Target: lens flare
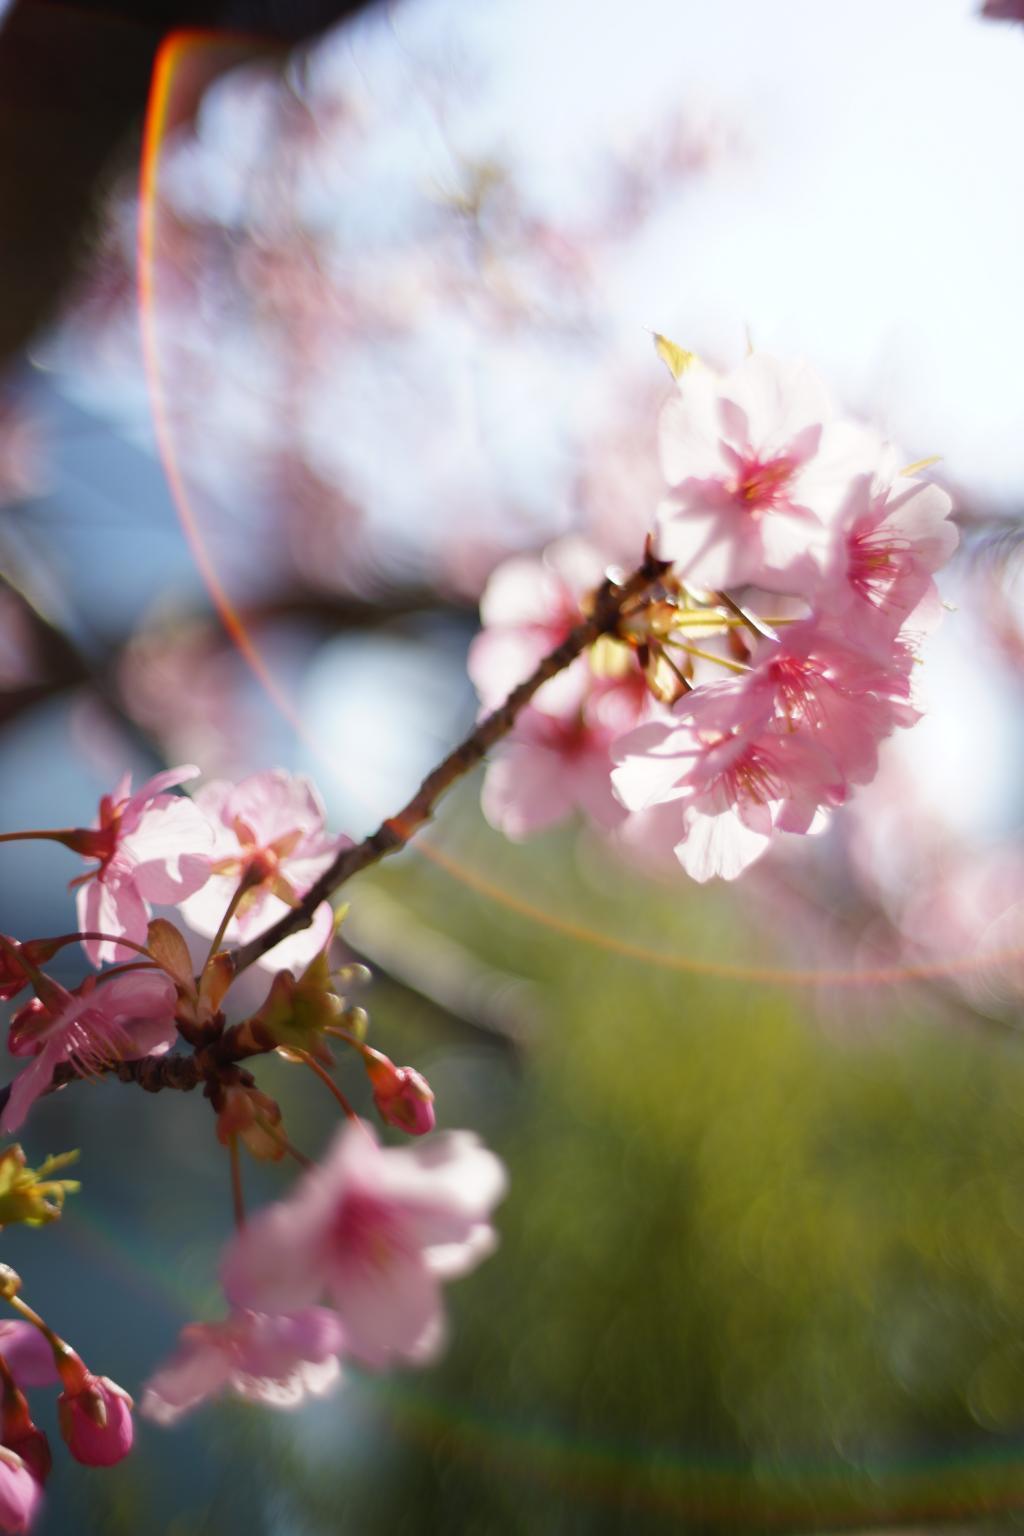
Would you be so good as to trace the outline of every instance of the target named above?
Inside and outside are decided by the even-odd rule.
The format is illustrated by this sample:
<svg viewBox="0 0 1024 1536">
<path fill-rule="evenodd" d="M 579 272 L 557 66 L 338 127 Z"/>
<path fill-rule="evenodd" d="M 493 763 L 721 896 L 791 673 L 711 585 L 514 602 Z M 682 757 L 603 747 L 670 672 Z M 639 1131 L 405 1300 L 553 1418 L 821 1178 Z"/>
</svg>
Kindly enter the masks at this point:
<svg viewBox="0 0 1024 1536">
<path fill-rule="evenodd" d="M 216 568 L 180 461 L 161 363 L 157 257 L 160 237 L 160 171 L 162 155 L 170 134 L 190 120 L 208 84 L 228 66 L 266 53 L 265 41 L 185 29 L 166 36 L 155 60 L 145 120 L 139 184 L 138 261 L 138 299 L 144 368 L 159 456 L 181 527 L 212 604 L 228 636 L 272 702 L 312 756 L 332 772 L 333 765 L 306 728 L 289 696 L 274 676 L 244 618 L 233 603 Z M 649 966 L 743 984 L 753 983 L 794 987 L 895 985 L 955 977 L 1019 960 L 1024 953 L 1020 946 L 983 956 L 969 955 L 927 962 L 840 969 L 735 964 L 661 950 L 609 934 L 567 918 L 507 890 L 456 859 L 421 834 L 412 847 L 445 874 L 488 901 L 567 939 Z"/>
</svg>

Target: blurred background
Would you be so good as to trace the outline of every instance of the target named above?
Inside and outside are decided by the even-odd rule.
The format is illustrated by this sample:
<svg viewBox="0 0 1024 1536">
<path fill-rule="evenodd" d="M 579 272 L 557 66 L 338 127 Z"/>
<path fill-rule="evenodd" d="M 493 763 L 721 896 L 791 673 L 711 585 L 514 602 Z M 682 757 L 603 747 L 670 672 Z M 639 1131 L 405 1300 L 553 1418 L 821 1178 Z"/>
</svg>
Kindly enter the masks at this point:
<svg viewBox="0 0 1024 1536">
<path fill-rule="evenodd" d="M 451 1292 L 452 1347 L 430 1372 L 350 1378 L 339 1396 L 289 1415 L 216 1406 L 171 1432 L 141 1424 L 135 1454 L 113 1474 L 58 1462 L 42 1536 L 582 1533 L 1011 1526 L 1024 1510 L 1024 867 L 1022 777 L 1024 357 L 1024 32 L 1013 4 L 946 0 L 716 0 L 401 0 L 395 4 L 159 4 L 142 24 L 132 6 L 20 2 L 0 15 L 0 791 L 4 828 L 86 824 L 120 772 L 194 761 L 208 778 L 282 765 L 316 779 L 336 828 L 360 837 L 397 806 L 476 715 L 464 664 L 484 580 L 504 557 L 581 529 L 617 563 L 636 561 L 658 490 L 655 419 L 670 384 L 650 345 L 654 329 L 728 367 L 748 346 L 810 357 L 848 411 L 874 421 L 955 495 L 963 546 L 943 588 L 949 611 L 921 670 L 928 717 L 884 747 L 882 773 L 821 837 L 778 848 L 733 888 L 629 869 L 578 826 L 512 848 L 481 820 L 478 775 L 458 787 L 414 850 L 353 884 L 346 934 L 375 977 L 364 997 L 379 1044 L 430 1077 L 444 1125 L 474 1127 L 510 1164 L 499 1255 Z M 101 1083 L 47 1098 L 22 1137 L 30 1158 L 78 1145 L 83 1189 L 56 1228 L 3 1233 L 29 1297 L 96 1367 L 135 1391 L 189 1318 L 217 1315 L 216 1256 L 230 1224 L 229 1173 L 204 1101 Z M 72 927 L 71 860 L 56 846 L 3 847 L 0 929 L 23 938 Z M 265 1063 L 259 1081 L 280 1099 L 292 1139 L 314 1154 L 332 1132 L 334 1102 L 281 1063 Z M 248 1167 L 252 1201 L 282 1192 L 287 1170 Z"/>
</svg>

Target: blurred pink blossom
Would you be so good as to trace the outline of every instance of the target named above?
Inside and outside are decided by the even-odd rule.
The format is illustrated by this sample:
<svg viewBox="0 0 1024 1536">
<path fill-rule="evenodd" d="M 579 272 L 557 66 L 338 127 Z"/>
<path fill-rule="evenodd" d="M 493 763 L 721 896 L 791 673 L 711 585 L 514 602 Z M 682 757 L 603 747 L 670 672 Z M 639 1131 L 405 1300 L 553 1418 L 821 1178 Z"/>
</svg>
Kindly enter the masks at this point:
<svg viewBox="0 0 1024 1536">
<path fill-rule="evenodd" d="M 491 575 L 480 601 L 482 629 L 470 646 L 467 667 L 485 709 L 497 708 L 517 684 L 527 679 L 542 658 L 555 648 L 584 617 L 582 603 L 603 579 L 604 566 L 598 551 L 582 538 L 571 536 L 551 544 L 540 557 L 518 556 L 504 561 Z M 577 684 L 565 672 L 549 680 L 534 698 L 532 707 L 550 713 L 563 714 L 567 700 L 574 700 Z"/>
<path fill-rule="evenodd" d="M 496 1245 L 488 1217 L 506 1188 L 503 1164 L 469 1132 L 440 1133 L 407 1148 L 382 1148 L 367 1125 L 354 1121 L 339 1132 L 323 1163 L 303 1176 L 289 1197 L 256 1215 L 228 1246 L 221 1273 L 232 1304 L 274 1311 L 308 1307 L 326 1293 L 342 1319 L 347 1353 L 374 1368 L 400 1362 L 422 1364 L 436 1356 L 443 1343 L 444 1326 L 440 1284 L 472 1270 Z"/>
<path fill-rule="evenodd" d="M 192 1323 L 182 1331 L 179 1348 L 146 1383 L 139 1412 L 156 1422 L 168 1426 L 203 1402 L 228 1390 L 244 1399 L 272 1407 L 293 1408 L 309 1394 L 322 1396 L 340 1380 L 339 1356 L 343 1343 L 343 1331 L 338 1315 L 323 1307 L 308 1307 L 298 1312 L 274 1315 L 238 1310 L 219 1323 Z"/>
<path fill-rule="evenodd" d="M 10 1448 L 0 1445 L 0 1531 L 17 1536 L 30 1530 L 42 1500 L 42 1486 L 23 1458 Z"/>
<path fill-rule="evenodd" d="M 0 1325 L 0 1354 L 6 1362 L 19 1387 L 26 1388 L 53 1385 L 58 1378 L 51 1345 L 40 1330 L 28 1321 L 4 1320 Z"/>
</svg>

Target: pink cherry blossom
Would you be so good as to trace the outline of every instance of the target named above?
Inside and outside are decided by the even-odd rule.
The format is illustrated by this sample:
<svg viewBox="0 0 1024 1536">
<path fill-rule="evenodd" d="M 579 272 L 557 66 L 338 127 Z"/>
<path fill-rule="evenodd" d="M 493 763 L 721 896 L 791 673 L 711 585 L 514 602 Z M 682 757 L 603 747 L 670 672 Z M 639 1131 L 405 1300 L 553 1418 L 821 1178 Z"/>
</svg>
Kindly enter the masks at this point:
<svg viewBox="0 0 1024 1536">
<path fill-rule="evenodd" d="M 618 681 L 595 677 L 588 658 L 581 657 L 565 671 L 560 713 L 528 707 L 520 712 L 513 732 L 486 768 L 481 803 L 486 820 L 512 841 L 521 841 L 565 819 L 576 810 L 600 829 L 610 832 L 623 821 L 623 812 L 611 789 L 612 742 L 647 716 L 651 702 L 640 670 L 636 667 Z"/>
<path fill-rule="evenodd" d="M 580 537 L 568 537 L 550 545 L 540 558 L 517 556 L 501 564 L 491 576 L 480 602 L 482 629 L 471 645 L 466 667 L 487 711 L 500 705 L 516 685 L 527 679 L 544 656 L 556 647 L 583 618 L 581 604 L 588 593 L 599 587 L 605 571 L 599 553 Z M 546 712 L 564 713 L 567 685 L 564 673 L 549 680 L 534 698 L 534 706 Z"/>
<path fill-rule="evenodd" d="M 775 830 L 807 831 L 821 805 L 839 803 L 846 793 L 843 777 L 829 757 L 806 735 L 777 731 L 757 695 L 752 699 L 757 707 L 743 719 L 747 699 L 741 689 L 725 684 L 688 697 L 686 715 L 673 720 L 651 722 L 624 736 L 614 752 L 619 765 L 612 776 L 616 791 L 628 809 L 639 811 L 667 803 L 677 802 L 679 838 L 674 851 L 691 878 L 702 882 L 716 875 L 732 880 L 765 851 Z"/>
<path fill-rule="evenodd" d="M 29 1531 L 38 1512 L 42 1499 L 41 1485 L 23 1458 L 7 1446 L 0 1446 L 0 1531 L 16 1536 Z"/>
<path fill-rule="evenodd" d="M 177 996 L 173 982 L 161 973 L 143 971 L 115 975 L 108 981 L 91 976 L 71 994 L 51 983 L 55 998 L 52 1006 L 33 998 L 11 1020 L 9 1046 L 14 1055 L 31 1055 L 33 1059 L 13 1081 L 7 1103 L 0 1118 L 0 1133 L 10 1135 L 19 1129 L 36 1099 L 49 1087 L 57 1064 L 68 1061 L 85 1076 L 116 1060 L 136 1058 L 167 1049 L 177 1037 L 174 1018 Z"/>
<path fill-rule="evenodd" d="M 78 919 L 82 931 L 121 935 L 139 944 L 144 942 L 152 904 L 173 904 L 199 890 L 208 878 L 213 835 L 204 815 L 189 798 L 165 792 L 197 776 L 199 769 L 185 765 L 156 775 L 132 795 L 128 774 L 111 795 L 101 799 L 98 820 L 91 834 L 79 840 L 79 851 L 99 859 L 99 868 L 80 879 L 77 901 Z M 109 941 L 86 940 L 83 947 L 93 964 L 133 958 L 132 952 Z"/>
<path fill-rule="evenodd" d="M 237 1310 L 221 1322 L 189 1324 L 182 1332 L 178 1350 L 146 1383 L 140 1407 L 142 1415 L 167 1426 L 205 1401 L 229 1390 L 244 1399 L 277 1408 L 294 1408 L 308 1395 L 323 1395 L 340 1380 L 339 1356 L 344 1342 L 342 1325 L 336 1313 L 321 1307 L 310 1307 L 292 1313 L 275 1315 Z"/>
<path fill-rule="evenodd" d="M 347 1352 L 373 1368 L 399 1362 L 422 1363 L 436 1356 L 443 1342 L 444 1324 L 440 1284 L 472 1270 L 494 1247 L 496 1237 L 487 1217 L 506 1189 L 504 1166 L 467 1131 L 438 1134 L 407 1148 L 382 1148 L 364 1122 L 351 1122 L 339 1132 L 323 1163 L 304 1175 L 288 1198 L 259 1213 L 229 1244 L 221 1271 L 232 1304 L 275 1312 L 307 1307 L 326 1294 L 342 1320 Z"/>
<path fill-rule="evenodd" d="M 658 555 L 673 562 L 682 578 L 707 590 L 753 582 L 772 590 L 800 592 L 815 582 L 829 555 L 830 526 L 846 500 L 854 475 L 875 470 L 882 447 L 870 433 L 849 423 L 835 422 L 823 384 L 806 364 L 753 353 L 724 378 L 698 363 L 680 376 L 678 391 L 665 405 L 659 426 L 662 468 L 672 491 L 657 512 Z"/>
<path fill-rule="evenodd" d="M 770 696 L 777 717 L 787 730 L 806 732 L 831 757 L 849 783 L 866 784 L 878 770 L 878 744 L 898 727 L 909 727 L 920 717 L 911 700 L 912 652 L 894 638 L 884 659 L 849 642 L 833 624 L 811 619 L 789 626 L 779 642 L 767 641 L 759 648 L 747 687 Z"/>
<path fill-rule="evenodd" d="M 841 519 L 833 565 L 815 602 L 827 611 L 832 625 L 852 636 L 860 646 L 872 646 L 884 655 L 909 619 L 917 633 L 932 627 L 942 612 L 932 574 L 948 561 L 958 544 L 958 532 L 948 518 L 953 505 L 947 494 L 936 485 L 902 476 L 880 486 L 867 475 L 855 480 Z"/>
<path fill-rule="evenodd" d="M 186 920 L 198 933 L 208 936 L 215 934 L 242 879 L 249 884 L 227 929 L 227 941 L 243 943 L 266 930 L 307 892 L 341 849 L 350 845 L 349 838 L 325 832 L 325 808 L 309 779 L 275 770 L 252 774 L 235 786 L 225 781 L 212 782 L 197 791 L 196 802 L 214 828 L 212 876 L 203 889 L 180 904 Z M 330 935 L 334 916 L 326 901 L 317 908 L 312 925 L 274 948 L 270 962 L 278 969 L 303 967 L 323 948 Z"/>
<path fill-rule="evenodd" d="M 133 1443 L 132 1398 L 111 1379 L 85 1372 L 83 1379 L 75 1388 L 66 1387 L 58 1399 L 58 1417 L 62 1435 L 73 1457 L 84 1465 L 105 1467 L 115 1465 L 130 1452 Z"/>
</svg>

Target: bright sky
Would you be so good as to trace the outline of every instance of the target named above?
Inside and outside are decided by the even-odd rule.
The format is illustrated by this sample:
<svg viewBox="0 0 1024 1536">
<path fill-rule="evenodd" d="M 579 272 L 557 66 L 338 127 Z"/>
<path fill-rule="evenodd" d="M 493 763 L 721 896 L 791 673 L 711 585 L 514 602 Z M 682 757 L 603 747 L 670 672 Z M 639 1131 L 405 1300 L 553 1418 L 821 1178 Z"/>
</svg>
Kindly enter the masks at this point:
<svg viewBox="0 0 1024 1536">
<path fill-rule="evenodd" d="M 1024 479 L 1024 393 L 1020 381 L 1024 320 L 1020 291 L 1024 234 L 1024 27 L 980 21 L 971 0 L 630 0 L 497 0 L 472 8 L 447 0 L 425 0 L 396 13 L 395 33 L 409 51 L 487 59 L 490 73 L 477 112 L 493 133 L 557 177 L 567 169 L 574 179 L 602 141 L 625 137 L 674 106 L 703 109 L 735 125 L 746 151 L 713 173 L 687 202 L 684 217 L 621 275 L 613 299 L 626 339 L 651 325 L 727 359 L 742 350 L 746 324 L 760 348 L 806 352 L 845 397 L 888 427 L 916 455 L 941 450 L 949 473 L 988 495 L 1019 500 Z"/>
</svg>

